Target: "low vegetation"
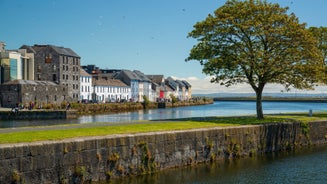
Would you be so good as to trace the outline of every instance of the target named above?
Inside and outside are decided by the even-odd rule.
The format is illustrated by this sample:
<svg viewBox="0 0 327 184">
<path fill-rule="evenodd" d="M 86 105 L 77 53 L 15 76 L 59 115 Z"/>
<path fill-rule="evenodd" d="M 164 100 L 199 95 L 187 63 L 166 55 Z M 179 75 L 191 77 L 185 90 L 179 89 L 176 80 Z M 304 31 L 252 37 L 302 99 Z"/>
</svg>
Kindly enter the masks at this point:
<svg viewBox="0 0 327 184">
<path fill-rule="evenodd" d="M 253 116 L 235 117 L 215 117 L 193 118 L 187 118 L 175 120 L 161 121 L 146 121 L 132 124 L 116 125 L 109 125 L 97 123 L 85 125 L 69 125 L 49 126 L 47 130 L 29 130 L 17 132 L 0 133 L 0 144 L 11 143 L 29 142 L 51 140 L 60 140 L 69 138 L 93 136 L 99 136 L 117 134 L 132 134 L 146 132 L 181 130 L 216 127 L 236 126 L 243 125 L 252 125 L 268 123 L 295 122 L 305 122 L 321 120 L 327 120 L 327 113 L 316 113 L 313 117 L 309 117 L 308 114 L 302 113 L 295 114 L 275 115 L 268 116 L 264 119 L 260 119 L 260 120 Z"/>
</svg>

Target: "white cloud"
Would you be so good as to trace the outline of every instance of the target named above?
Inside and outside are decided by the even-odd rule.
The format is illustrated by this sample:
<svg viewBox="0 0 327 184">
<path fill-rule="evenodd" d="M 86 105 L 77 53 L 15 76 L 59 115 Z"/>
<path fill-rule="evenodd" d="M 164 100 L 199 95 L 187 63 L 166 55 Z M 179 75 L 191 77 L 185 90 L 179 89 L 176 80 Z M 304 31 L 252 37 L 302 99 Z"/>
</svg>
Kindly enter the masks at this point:
<svg viewBox="0 0 327 184">
<path fill-rule="evenodd" d="M 220 93 L 254 93 L 253 89 L 251 88 L 249 84 L 244 83 L 238 84 L 228 87 L 222 86 L 216 83 L 211 83 L 210 81 L 211 77 L 207 76 L 203 78 L 194 77 L 180 78 L 173 76 L 172 77 L 172 78 L 181 80 L 185 80 L 189 82 L 192 86 L 192 93 L 195 94 L 199 94 Z M 316 94 L 323 93 L 327 94 L 327 86 L 318 86 L 313 90 L 304 90 L 292 89 L 287 93 L 301 93 Z M 264 93 L 281 93 L 281 92 L 285 93 L 285 89 L 282 85 L 276 84 L 267 84 L 264 89 Z"/>
</svg>

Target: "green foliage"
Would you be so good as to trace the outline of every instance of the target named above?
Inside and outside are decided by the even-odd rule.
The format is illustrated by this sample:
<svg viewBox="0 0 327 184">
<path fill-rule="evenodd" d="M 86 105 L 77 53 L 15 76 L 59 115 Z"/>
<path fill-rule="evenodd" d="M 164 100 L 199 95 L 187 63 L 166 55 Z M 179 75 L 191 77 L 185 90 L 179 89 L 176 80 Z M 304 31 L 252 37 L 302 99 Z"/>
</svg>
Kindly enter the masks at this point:
<svg viewBox="0 0 327 184">
<path fill-rule="evenodd" d="M 174 104 L 178 102 L 178 99 L 172 94 L 170 94 L 170 96 L 172 104 Z"/>
<path fill-rule="evenodd" d="M 16 170 L 15 169 L 12 173 L 12 183 L 19 183 L 21 180 L 21 174 Z"/>
<path fill-rule="evenodd" d="M 310 27 L 309 30 L 316 39 L 317 41 L 317 45 L 319 49 L 321 52 L 322 61 L 325 65 L 325 72 L 321 72 L 322 76 L 319 78 L 321 78 L 321 82 L 325 84 L 327 83 L 327 75 L 326 77 L 327 69 L 327 27 Z"/>
<path fill-rule="evenodd" d="M 149 107 L 150 101 L 146 95 L 143 95 L 143 106 L 145 109 Z"/>
<path fill-rule="evenodd" d="M 120 157 L 118 153 L 115 153 L 113 154 L 108 157 L 108 161 L 115 163 L 117 163 Z"/>
<path fill-rule="evenodd" d="M 139 146 L 141 150 L 141 164 L 140 168 L 139 168 L 142 173 L 152 173 L 156 171 L 157 170 L 156 166 L 157 167 L 156 163 L 154 161 L 154 157 L 152 155 L 151 151 L 150 151 L 146 142 L 141 142 L 140 141 Z"/>
<path fill-rule="evenodd" d="M 327 58 L 327 27 L 310 27 L 309 30 L 317 40 L 317 45 L 321 52 L 322 56 L 323 62 L 327 62 L 326 60 Z"/>
<path fill-rule="evenodd" d="M 87 174 L 86 167 L 84 166 L 78 166 L 75 168 L 74 175 L 78 178 L 79 178 L 81 182 L 84 182 L 86 178 Z"/>
<path fill-rule="evenodd" d="M 302 132 L 307 138 L 310 130 L 310 128 L 308 124 L 308 123 L 301 122 L 303 123 L 301 123 Z"/>
<path fill-rule="evenodd" d="M 240 158 L 241 154 L 241 148 L 239 144 L 231 144 L 231 147 L 233 158 Z"/>
<path fill-rule="evenodd" d="M 319 75 L 323 70 L 320 51 L 317 47 L 316 40 L 309 31 L 305 28 L 305 24 L 300 24 L 298 18 L 293 14 L 287 15 L 288 8 L 283 8 L 278 5 L 259 0 L 229 0 L 221 7 L 216 10 L 212 16 L 210 13 L 206 19 L 194 25 L 194 30 L 190 32 L 188 36 L 198 40 L 198 43 L 191 49 L 189 57 L 185 60 L 198 60 L 203 67 L 203 72 L 208 75 L 213 76 L 211 82 L 215 82 L 228 87 L 240 83 L 247 83 L 255 90 L 257 97 L 257 118 L 263 118 L 262 104 L 261 100 L 262 96 L 262 91 L 267 83 L 278 83 L 283 85 L 287 90 L 291 87 L 302 89 L 313 89 L 314 85 L 319 79 Z"/>
</svg>

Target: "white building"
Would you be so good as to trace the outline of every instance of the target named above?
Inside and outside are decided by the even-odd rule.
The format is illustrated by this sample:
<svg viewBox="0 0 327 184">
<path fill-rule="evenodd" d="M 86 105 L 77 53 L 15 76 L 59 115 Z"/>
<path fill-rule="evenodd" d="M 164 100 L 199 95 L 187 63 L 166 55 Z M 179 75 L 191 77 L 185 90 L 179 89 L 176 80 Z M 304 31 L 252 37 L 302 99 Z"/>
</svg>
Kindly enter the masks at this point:
<svg viewBox="0 0 327 184">
<path fill-rule="evenodd" d="M 80 96 L 79 100 L 82 101 L 88 101 L 92 100 L 93 87 L 92 84 L 92 76 L 86 72 L 81 67 L 80 72 Z"/>
<path fill-rule="evenodd" d="M 122 70 L 114 77 L 122 81 L 129 86 L 130 86 L 131 90 L 130 101 L 134 102 L 138 102 L 143 101 L 143 97 L 140 96 L 143 95 L 143 84 L 140 84 L 141 79 L 133 72 L 129 70 Z M 141 86 L 142 90 L 140 90 L 140 88 Z"/>
<path fill-rule="evenodd" d="M 94 92 L 95 101 L 104 103 L 107 102 L 115 102 L 128 101 L 131 97 L 131 87 L 126 85 L 126 84 L 119 80 L 115 79 L 106 79 L 108 80 L 103 79 L 99 79 L 99 80 L 93 80 Z"/>
</svg>

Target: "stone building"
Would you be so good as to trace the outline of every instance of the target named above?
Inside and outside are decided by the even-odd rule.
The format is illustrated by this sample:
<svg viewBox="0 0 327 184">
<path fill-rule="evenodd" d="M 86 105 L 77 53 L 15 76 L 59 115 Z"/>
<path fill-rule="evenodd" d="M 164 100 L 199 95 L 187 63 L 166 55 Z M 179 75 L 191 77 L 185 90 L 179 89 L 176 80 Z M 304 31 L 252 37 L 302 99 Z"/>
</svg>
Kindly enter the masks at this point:
<svg viewBox="0 0 327 184">
<path fill-rule="evenodd" d="M 80 56 L 75 53 L 74 51 L 69 48 L 60 47 L 51 45 L 37 45 L 31 46 L 23 45 L 20 49 L 26 49 L 30 53 L 34 53 L 34 80 L 43 81 L 51 81 L 60 85 L 66 86 L 68 92 L 68 96 L 72 98 L 74 101 L 78 101 L 80 93 Z"/>
<path fill-rule="evenodd" d="M 53 82 L 49 81 L 45 81 L 23 80 L 14 80 L 8 82 L 1 85 L 0 90 L 0 101 L 2 107 L 16 107 L 17 104 L 21 104 L 27 106 L 32 103 L 38 106 L 48 104 L 50 103 L 59 105 L 64 101 L 69 101 L 68 92 L 65 86 L 59 85 Z"/>
</svg>

